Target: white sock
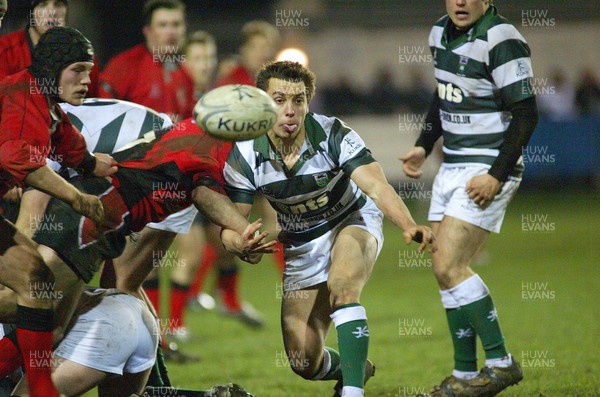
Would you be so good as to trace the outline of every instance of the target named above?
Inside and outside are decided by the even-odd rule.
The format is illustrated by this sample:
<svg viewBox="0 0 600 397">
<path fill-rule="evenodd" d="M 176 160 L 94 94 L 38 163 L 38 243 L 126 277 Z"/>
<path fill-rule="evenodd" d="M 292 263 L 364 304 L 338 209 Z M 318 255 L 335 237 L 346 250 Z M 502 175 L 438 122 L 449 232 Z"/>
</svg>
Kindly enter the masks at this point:
<svg viewBox="0 0 600 397">
<path fill-rule="evenodd" d="M 446 290 L 460 306 L 464 306 L 482 299 L 489 295 L 489 290 L 488 288 L 478 274 L 477 273 L 452 288 Z"/>
<path fill-rule="evenodd" d="M 512 365 L 512 357 L 510 354 L 504 357 L 492 359 L 487 359 L 485 360 L 485 364 L 486 366 L 492 368 L 490 367 L 506 368 Z"/>
<path fill-rule="evenodd" d="M 356 387 L 350 386 L 344 386 L 342 390 L 342 397 L 363 397 L 364 395 L 364 389 Z"/>
<path fill-rule="evenodd" d="M 478 371 L 461 371 L 454 369 L 452 373 L 453 376 L 459 379 L 464 380 L 470 380 L 474 378 L 478 375 Z"/>
</svg>

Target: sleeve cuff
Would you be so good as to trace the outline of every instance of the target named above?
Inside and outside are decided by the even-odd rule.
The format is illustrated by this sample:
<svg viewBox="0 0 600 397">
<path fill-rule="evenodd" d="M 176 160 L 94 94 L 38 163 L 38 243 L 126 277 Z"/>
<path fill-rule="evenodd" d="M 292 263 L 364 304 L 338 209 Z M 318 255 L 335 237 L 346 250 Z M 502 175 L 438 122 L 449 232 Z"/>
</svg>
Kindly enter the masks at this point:
<svg viewBox="0 0 600 397">
<path fill-rule="evenodd" d="M 367 148 L 363 148 L 355 157 L 343 164 L 342 169 L 347 175 L 351 175 L 354 170 L 362 165 L 366 165 L 371 163 L 376 162 L 371 153 Z"/>
<path fill-rule="evenodd" d="M 80 173 L 84 176 L 90 176 L 93 174 L 96 164 L 96 160 L 95 156 L 86 150 L 83 156 L 83 158 L 79 165 L 78 164 L 77 171 Z"/>
<path fill-rule="evenodd" d="M 256 192 L 254 192 L 242 189 L 234 188 L 227 185 L 225 189 L 227 194 L 231 201 L 235 203 L 252 204 L 254 203 L 254 199 Z"/>
</svg>

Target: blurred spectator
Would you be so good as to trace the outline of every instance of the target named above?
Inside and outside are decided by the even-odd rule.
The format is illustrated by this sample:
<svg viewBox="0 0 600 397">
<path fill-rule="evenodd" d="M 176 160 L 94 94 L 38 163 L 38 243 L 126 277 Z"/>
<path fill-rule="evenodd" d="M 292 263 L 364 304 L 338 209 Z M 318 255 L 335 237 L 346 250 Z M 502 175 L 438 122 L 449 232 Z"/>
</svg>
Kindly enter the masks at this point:
<svg viewBox="0 0 600 397">
<path fill-rule="evenodd" d="M 576 105 L 580 115 L 600 115 L 600 83 L 598 79 L 590 68 L 586 68 L 582 71 L 576 90 Z"/>
<path fill-rule="evenodd" d="M 256 20 L 246 23 L 242 28 L 243 42 L 239 49 L 239 63 L 225 75 L 218 80 L 215 85 L 216 87 L 229 84 L 244 84 L 254 86 L 257 72 L 263 64 L 273 59 L 280 44 L 280 36 L 276 27 L 264 21 Z"/>
<path fill-rule="evenodd" d="M 368 106 L 371 112 L 375 114 L 391 114 L 397 111 L 400 104 L 401 95 L 399 89 L 394 80 L 392 72 L 387 64 L 379 67 L 368 93 Z"/>
<path fill-rule="evenodd" d="M 352 85 L 349 78 L 341 74 L 333 85 L 324 87 L 322 90 L 323 107 L 325 108 L 327 113 L 343 115 L 352 115 L 366 112 L 367 110 L 362 98 L 362 96 Z"/>
<path fill-rule="evenodd" d="M 550 77 L 545 85 L 546 86 L 536 87 L 538 108 L 541 113 L 546 116 L 555 121 L 563 121 L 575 118 L 577 114 L 575 106 L 575 89 L 572 83 L 570 83 L 564 71 L 560 69 L 556 68 L 550 73 Z"/>
<path fill-rule="evenodd" d="M 0 37 L 0 80 L 7 76 L 18 72 L 31 65 L 31 55 L 41 36 L 52 27 L 57 26 L 65 26 L 68 9 L 68 0 L 48 0 L 44 1 L 36 0 L 30 0 L 29 20 L 25 28 L 5 35 Z M 98 87 L 99 65 L 97 57 L 94 54 L 94 66 L 90 75 L 91 83 L 88 87 L 87 97 L 98 97 Z"/>
<path fill-rule="evenodd" d="M 107 98 L 114 98 L 130 101 L 169 115 L 176 122 L 192 116 L 193 104 L 193 81 L 181 67 L 180 62 L 183 57 L 179 52 L 184 41 L 186 29 L 185 20 L 185 4 L 178 0 L 148 0 L 143 7 L 144 22 L 143 33 L 145 37 L 145 42 L 137 45 L 110 60 L 100 77 L 100 96 Z"/>
<path fill-rule="evenodd" d="M 237 54 L 233 54 L 226 57 L 221 60 L 217 66 L 216 79 L 218 81 L 223 79 L 227 76 L 231 74 L 234 69 L 238 67 L 241 62 L 239 57 Z"/>
<path fill-rule="evenodd" d="M 207 91 L 211 84 L 217 64 L 217 47 L 213 36 L 204 31 L 195 31 L 189 37 L 184 48 L 185 60 L 182 64 L 183 68 L 187 72 L 194 82 L 194 99 L 197 100 Z"/>
</svg>

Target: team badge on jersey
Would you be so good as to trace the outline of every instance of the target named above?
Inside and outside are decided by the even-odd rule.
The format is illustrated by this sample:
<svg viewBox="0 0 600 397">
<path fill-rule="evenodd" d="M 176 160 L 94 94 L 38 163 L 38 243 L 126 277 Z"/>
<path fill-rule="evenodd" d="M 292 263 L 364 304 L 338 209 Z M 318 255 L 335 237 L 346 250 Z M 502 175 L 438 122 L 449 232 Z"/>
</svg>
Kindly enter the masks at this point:
<svg viewBox="0 0 600 397">
<path fill-rule="evenodd" d="M 313 175 L 315 179 L 317 186 L 322 187 L 326 186 L 328 184 L 329 180 L 329 178 L 326 172 L 321 172 L 323 173 L 318 173 Z"/>
</svg>

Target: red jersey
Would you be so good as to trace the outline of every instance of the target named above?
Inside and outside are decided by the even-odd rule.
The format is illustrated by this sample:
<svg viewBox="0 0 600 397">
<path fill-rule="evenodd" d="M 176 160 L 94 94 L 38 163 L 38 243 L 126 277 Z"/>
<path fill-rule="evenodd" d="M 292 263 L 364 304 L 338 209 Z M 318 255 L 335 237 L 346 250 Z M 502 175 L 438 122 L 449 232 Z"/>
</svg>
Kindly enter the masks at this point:
<svg viewBox="0 0 600 397">
<path fill-rule="evenodd" d="M 253 86 L 256 86 L 256 79 L 243 65 L 239 64 L 238 66 L 234 68 L 231 72 L 222 78 L 217 81 L 214 86 L 217 87 L 230 84 L 241 84 Z"/>
<path fill-rule="evenodd" d="M 113 175 L 113 184 L 119 192 L 131 214 L 131 229 L 138 232 L 148 223 L 161 221 L 171 214 L 187 207 L 193 203 L 192 192 L 197 186 L 205 186 L 224 194 L 223 168 L 228 155 L 233 146 L 232 142 L 221 141 L 208 135 L 197 126 L 192 117 L 172 126 L 169 130 L 156 132 L 157 138 L 149 143 L 143 143 L 121 152 L 117 152 L 112 155 L 119 163 L 119 171 Z"/>
<path fill-rule="evenodd" d="M 80 132 L 72 125 L 64 112 L 56 104 L 55 109 L 56 118 L 52 118 L 47 98 L 43 93 L 44 87 L 39 86 L 29 71 L 25 69 L 0 81 L 0 197 L 17 184 L 21 184 L 27 175 L 36 169 L 45 165 L 47 156 L 66 166 L 75 167 L 80 164 L 87 149 L 85 141 Z"/>
<path fill-rule="evenodd" d="M 159 112 L 166 113 L 176 120 L 182 120 L 192 116 L 194 101 L 194 83 L 181 66 L 177 65 L 175 69 L 171 71 L 166 70 L 164 64 L 150 52 L 144 44 L 140 44 L 112 58 L 100 76 L 100 97 L 122 99 L 146 106 Z"/>
<path fill-rule="evenodd" d="M 7 76 L 14 74 L 22 70 L 31 65 L 32 53 L 34 47 L 28 32 L 28 28 L 10 33 L 0 37 L 0 80 Z M 91 71 L 90 78 L 92 83 L 88 86 L 89 90 L 86 96 L 91 98 L 98 97 L 99 93 L 98 89 L 99 71 L 98 61 L 96 56 L 94 56 L 94 66 Z"/>
</svg>

